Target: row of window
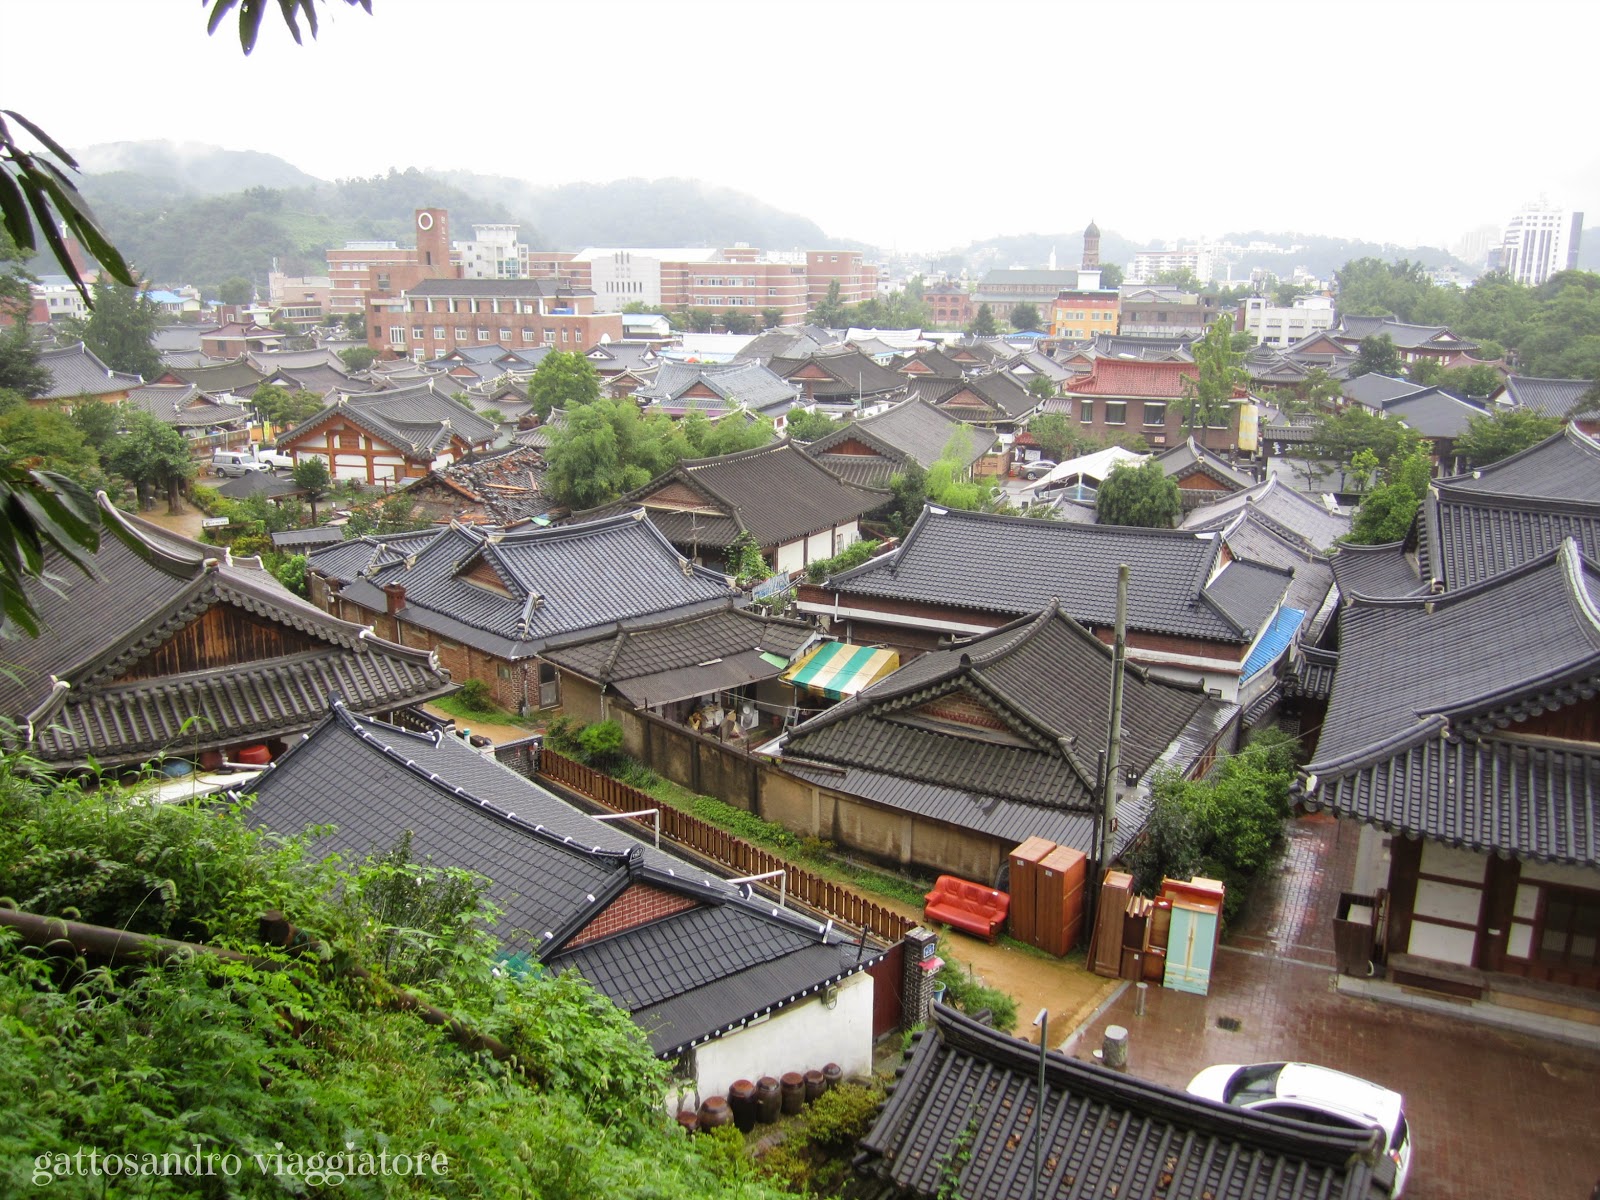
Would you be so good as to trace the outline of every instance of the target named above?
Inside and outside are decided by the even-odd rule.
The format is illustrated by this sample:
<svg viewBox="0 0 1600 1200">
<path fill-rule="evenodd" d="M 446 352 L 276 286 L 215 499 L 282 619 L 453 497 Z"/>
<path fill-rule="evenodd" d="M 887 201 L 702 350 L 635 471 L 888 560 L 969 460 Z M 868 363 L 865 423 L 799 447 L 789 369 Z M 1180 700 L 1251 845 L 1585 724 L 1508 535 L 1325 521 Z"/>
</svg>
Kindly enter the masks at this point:
<svg viewBox="0 0 1600 1200">
<path fill-rule="evenodd" d="M 1165 402 L 1145 401 L 1141 403 L 1140 421 L 1144 427 L 1165 427 L 1168 406 Z M 1103 424 L 1107 426 L 1121 426 L 1128 424 L 1128 401 L 1104 401 L 1102 410 Z M 1082 424 L 1092 424 L 1094 420 L 1095 401 L 1088 399 L 1077 399 L 1078 417 Z M 1227 416 L 1225 411 L 1222 420 L 1210 423 L 1212 428 L 1228 428 Z"/>
<path fill-rule="evenodd" d="M 500 328 L 498 342 L 508 344 L 518 337 L 525 344 L 554 344 L 557 340 L 557 330 L 549 329 L 541 330 Z M 485 343 L 495 341 L 492 330 L 480 326 L 473 330 L 457 326 L 452 332 L 457 342 L 474 340 Z M 560 327 L 558 340 L 563 344 L 581 344 L 584 339 L 583 330 Z M 388 330 L 391 345 L 403 347 L 406 343 L 406 329 L 395 325 Z M 411 339 L 418 341 L 425 340 L 427 331 L 425 326 L 412 326 Z M 450 331 L 445 327 L 432 327 L 433 340 L 444 341 Z"/>
</svg>

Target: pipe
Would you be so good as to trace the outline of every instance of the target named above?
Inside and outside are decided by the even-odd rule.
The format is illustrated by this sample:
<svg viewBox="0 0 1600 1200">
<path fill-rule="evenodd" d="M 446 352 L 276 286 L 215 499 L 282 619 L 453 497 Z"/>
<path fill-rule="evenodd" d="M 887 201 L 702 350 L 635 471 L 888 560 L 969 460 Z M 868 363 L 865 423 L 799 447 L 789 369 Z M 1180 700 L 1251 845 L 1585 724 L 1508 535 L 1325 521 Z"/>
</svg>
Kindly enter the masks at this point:
<svg viewBox="0 0 1600 1200">
<path fill-rule="evenodd" d="M 1102 806 L 1103 831 L 1101 845 L 1109 859 L 1115 827 L 1115 815 L 1122 734 L 1123 691 L 1126 656 L 1127 601 L 1130 568 L 1125 563 L 1118 566 L 1117 595 L 1110 705 Z"/>
</svg>

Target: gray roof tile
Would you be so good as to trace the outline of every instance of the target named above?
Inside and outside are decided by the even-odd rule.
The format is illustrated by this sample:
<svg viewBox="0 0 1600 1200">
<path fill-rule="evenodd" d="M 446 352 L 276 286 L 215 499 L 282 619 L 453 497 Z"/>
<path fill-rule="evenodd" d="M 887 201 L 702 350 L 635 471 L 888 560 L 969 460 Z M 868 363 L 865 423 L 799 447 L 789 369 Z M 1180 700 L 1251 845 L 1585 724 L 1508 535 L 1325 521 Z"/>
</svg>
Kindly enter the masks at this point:
<svg viewBox="0 0 1600 1200">
<path fill-rule="evenodd" d="M 1512 404 L 1520 408 L 1529 408 L 1549 416 L 1565 419 L 1586 393 L 1595 387 L 1595 380 L 1546 378 L 1511 375 L 1506 378 L 1506 394 Z"/>
</svg>

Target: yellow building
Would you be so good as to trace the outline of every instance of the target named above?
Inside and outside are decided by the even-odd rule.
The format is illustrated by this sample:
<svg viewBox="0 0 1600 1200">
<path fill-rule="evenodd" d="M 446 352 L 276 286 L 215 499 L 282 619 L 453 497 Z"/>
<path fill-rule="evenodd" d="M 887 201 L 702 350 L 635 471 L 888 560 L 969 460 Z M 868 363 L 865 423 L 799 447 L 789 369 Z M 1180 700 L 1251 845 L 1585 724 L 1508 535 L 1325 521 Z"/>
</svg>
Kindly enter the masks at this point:
<svg viewBox="0 0 1600 1200">
<path fill-rule="evenodd" d="M 1088 341 L 1100 334 L 1114 334 L 1118 332 L 1120 312 L 1120 293 L 1116 290 L 1096 290 L 1062 290 L 1052 303 L 1050 314 L 1050 333 L 1052 338 L 1069 341 Z"/>
</svg>

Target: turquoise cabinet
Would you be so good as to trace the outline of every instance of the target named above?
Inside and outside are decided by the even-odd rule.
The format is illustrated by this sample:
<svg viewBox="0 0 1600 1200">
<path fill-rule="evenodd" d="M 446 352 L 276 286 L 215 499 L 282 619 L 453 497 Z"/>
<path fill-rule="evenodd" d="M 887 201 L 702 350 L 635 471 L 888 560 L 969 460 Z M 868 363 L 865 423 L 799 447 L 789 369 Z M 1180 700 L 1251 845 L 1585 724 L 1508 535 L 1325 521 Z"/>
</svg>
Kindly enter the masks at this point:
<svg viewBox="0 0 1600 1200">
<path fill-rule="evenodd" d="M 1176 899 L 1172 906 L 1163 987 L 1202 995 L 1207 994 L 1218 935 L 1219 912 L 1211 905 L 1195 905 Z"/>
</svg>

